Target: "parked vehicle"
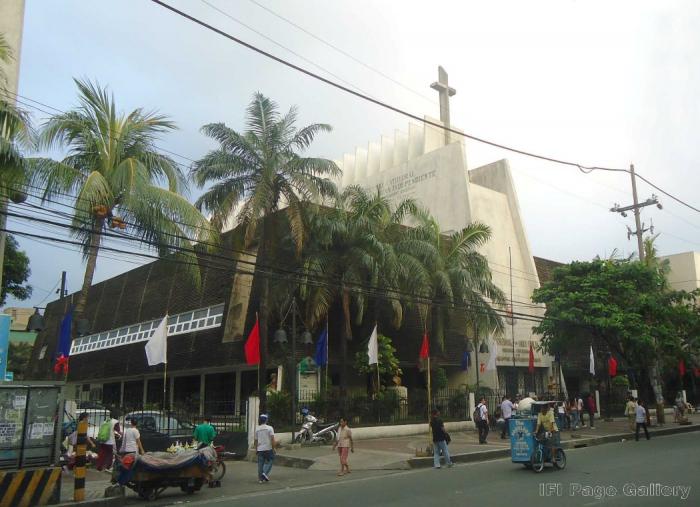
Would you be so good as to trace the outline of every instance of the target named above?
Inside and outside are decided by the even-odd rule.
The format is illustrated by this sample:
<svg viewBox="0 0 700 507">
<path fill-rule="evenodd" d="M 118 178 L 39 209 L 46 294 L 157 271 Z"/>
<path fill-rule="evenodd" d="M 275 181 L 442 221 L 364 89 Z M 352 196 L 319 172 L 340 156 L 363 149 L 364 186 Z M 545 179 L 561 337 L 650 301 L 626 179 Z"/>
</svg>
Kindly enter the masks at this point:
<svg viewBox="0 0 700 507">
<path fill-rule="evenodd" d="M 321 424 L 316 417 L 309 413 L 307 409 L 303 409 L 302 413 L 304 420 L 301 428 L 294 440 L 295 443 L 304 443 L 319 442 L 329 444 L 336 440 L 339 423 Z"/>
<path fill-rule="evenodd" d="M 194 427 L 191 423 L 181 420 L 171 415 L 161 411 L 137 411 L 129 413 L 125 416 L 124 421 L 128 420 L 135 419 L 141 436 L 141 443 L 147 451 L 165 451 L 170 447 L 178 442 L 183 443 L 190 442 L 192 439 Z"/>
</svg>

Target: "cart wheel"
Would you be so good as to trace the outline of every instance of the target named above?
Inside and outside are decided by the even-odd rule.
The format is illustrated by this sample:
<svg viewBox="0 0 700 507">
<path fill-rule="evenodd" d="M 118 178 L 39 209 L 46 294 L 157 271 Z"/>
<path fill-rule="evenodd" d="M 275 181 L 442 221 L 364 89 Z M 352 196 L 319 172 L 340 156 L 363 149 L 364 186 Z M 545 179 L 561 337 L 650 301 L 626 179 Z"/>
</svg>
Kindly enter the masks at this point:
<svg viewBox="0 0 700 507">
<path fill-rule="evenodd" d="M 214 462 L 211 468 L 212 481 L 220 481 L 224 476 L 226 472 L 226 467 L 224 462 Z"/>
<path fill-rule="evenodd" d="M 157 492 L 155 488 L 143 488 L 140 492 L 139 490 L 139 495 L 143 498 L 148 501 L 153 501 L 157 499 Z"/>
<path fill-rule="evenodd" d="M 531 463 L 532 469 L 537 473 L 541 473 L 544 468 L 544 458 L 542 448 L 538 447 L 533 454 L 531 459 Z"/>
<path fill-rule="evenodd" d="M 562 470 L 566 467 L 566 455 L 563 449 L 559 448 L 557 450 L 557 458 L 554 462 L 554 465 L 557 469 Z"/>
</svg>

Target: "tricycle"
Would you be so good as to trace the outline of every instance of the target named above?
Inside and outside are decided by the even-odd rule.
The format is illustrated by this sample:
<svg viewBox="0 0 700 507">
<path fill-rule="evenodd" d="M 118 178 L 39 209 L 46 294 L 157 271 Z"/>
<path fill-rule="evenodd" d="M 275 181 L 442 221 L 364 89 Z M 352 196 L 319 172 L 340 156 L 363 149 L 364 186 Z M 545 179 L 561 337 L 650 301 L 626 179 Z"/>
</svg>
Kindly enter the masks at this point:
<svg viewBox="0 0 700 507">
<path fill-rule="evenodd" d="M 552 463 L 556 469 L 563 469 L 566 465 L 566 456 L 558 441 L 553 440 L 553 435 L 542 432 L 536 435 L 537 416 L 542 406 L 556 403 L 549 401 L 534 402 L 525 410 L 521 410 L 509 420 L 509 430 L 511 445 L 511 458 L 513 463 L 520 463 L 525 467 L 540 473 L 544 468 L 545 463 Z M 556 449 L 556 460 L 552 461 L 552 449 Z"/>
</svg>

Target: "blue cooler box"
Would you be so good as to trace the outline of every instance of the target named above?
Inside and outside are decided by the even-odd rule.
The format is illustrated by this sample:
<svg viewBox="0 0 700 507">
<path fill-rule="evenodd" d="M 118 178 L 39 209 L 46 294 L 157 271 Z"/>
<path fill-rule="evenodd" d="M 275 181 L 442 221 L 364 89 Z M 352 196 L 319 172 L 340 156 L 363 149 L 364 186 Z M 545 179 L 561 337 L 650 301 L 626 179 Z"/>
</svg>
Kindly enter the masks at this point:
<svg viewBox="0 0 700 507">
<path fill-rule="evenodd" d="M 509 420 L 509 428 L 511 448 L 511 456 L 512 462 L 520 463 L 529 462 L 534 451 L 534 435 L 537 419 L 530 417 L 514 417 Z"/>
</svg>

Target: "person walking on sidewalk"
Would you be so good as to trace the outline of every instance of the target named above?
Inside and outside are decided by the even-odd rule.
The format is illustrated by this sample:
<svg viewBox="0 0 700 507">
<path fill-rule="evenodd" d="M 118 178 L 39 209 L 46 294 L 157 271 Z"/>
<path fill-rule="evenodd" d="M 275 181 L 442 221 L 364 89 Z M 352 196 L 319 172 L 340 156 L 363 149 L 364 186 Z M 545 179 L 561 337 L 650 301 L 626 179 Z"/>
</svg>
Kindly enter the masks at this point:
<svg viewBox="0 0 700 507">
<path fill-rule="evenodd" d="M 487 444 L 487 438 L 489 431 L 489 427 L 488 410 L 486 404 L 486 400 L 484 396 L 482 396 L 478 405 L 475 410 L 476 422 L 479 434 L 479 444 Z"/>
<path fill-rule="evenodd" d="M 254 443 L 257 455 L 258 471 L 258 477 L 259 483 L 269 482 L 269 477 L 272 467 L 273 461 L 275 456 L 274 451 L 276 444 L 274 431 L 273 427 L 267 424 L 269 417 L 265 414 L 259 415 L 259 424 L 256 430 Z"/>
<path fill-rule="evenodd" d="M 575 402 L 578 412 L 581 427 L 586 427 L 584 413 L 585 415 L 583 399 L 582 398 L 578 393 L 575 397 Z"/>
<path fill-rule="evenodd" d="M 639 442 L 639 430 L 641 426 L 644 430 L 644 432 L 647 440 L 651 439 L 647 428 L 647 412 L 643 402 L 640 400 L 636 407 L 635 412 L 636 429 L 635 430 L 635 440 Z"/>
<path fill-rule="evenodd" d="M 114 413 L 111 411 L 109 417 L 104 421 L 100 427 L 98 435 L 99 446 L 98 455 L 96 463 L 96 470 L 101 471 L 105 469 L 110 472 L 112 466 L 116 449 L 116 438 L 120 436 L 120 430 L 119 421 L 114 417 Z"/>
<path fill-rule="evenodd" d="M 572 430 L 577 430 L 580 424 L 579 415 L 578 400 L 576 396 L 572 397 L 569 402 L 571 421 L 571 426 L 570 424 Z"/>
<path fill-rule="evenodd" d="M 501 413 L 504 420 L 504 425 L 501 434 L 501 439 L 505 439 L 507 433 L 510 437 L 509 426 L 509 420 L 511 419 L 514 407 L 512 401 L 506 396 L 504 396 L 501 405 Z"/>
<path fill-rule="evenodd" d="M 594 415 L 596 411 L 596 405 L 595 400 L 592 393 L 589 393 L 586 402 L 586 407 L 588 412 L 589 418 L 589 423 L 590 429 L 595 429 L 594 422 Z"/>
<path fill-rule="evenodd" d="M 354 443 L 352 437 L 352 432 L 347 425 L 347 418 L 341 417 L 339 421 L 340 425 L 337 436 L 337 440 L 333 445 L 333 449 L 338 449 L 340 464 L 341 467 L 338 476 L 342 476 L 350 473 L 348 462 L 348 452 L 354 452 Z"/>
<path fill-rule="evenodd" d="M 629 425 L 630 431 L 634 431 L 635 429 L 636 412 L 637 404 L 634 397 L 630 396 L 625 408 L 625 414 L 628 418 Z"/>
<path fill-rule="evenodd" d="M 440 411 L 437 409 L 433 409 L 431 413 L 431 419 L 430 424 L 432 435 L 434 458 L 434 469 L 441 469 L 440 460 L 440 451 L 444 456 L 446 465 L 449 467 L 453 466 L 448 449 L 448 445 L 450 438 L 444 427 L 444 423 L 440 418 Z"/>
</svg>

